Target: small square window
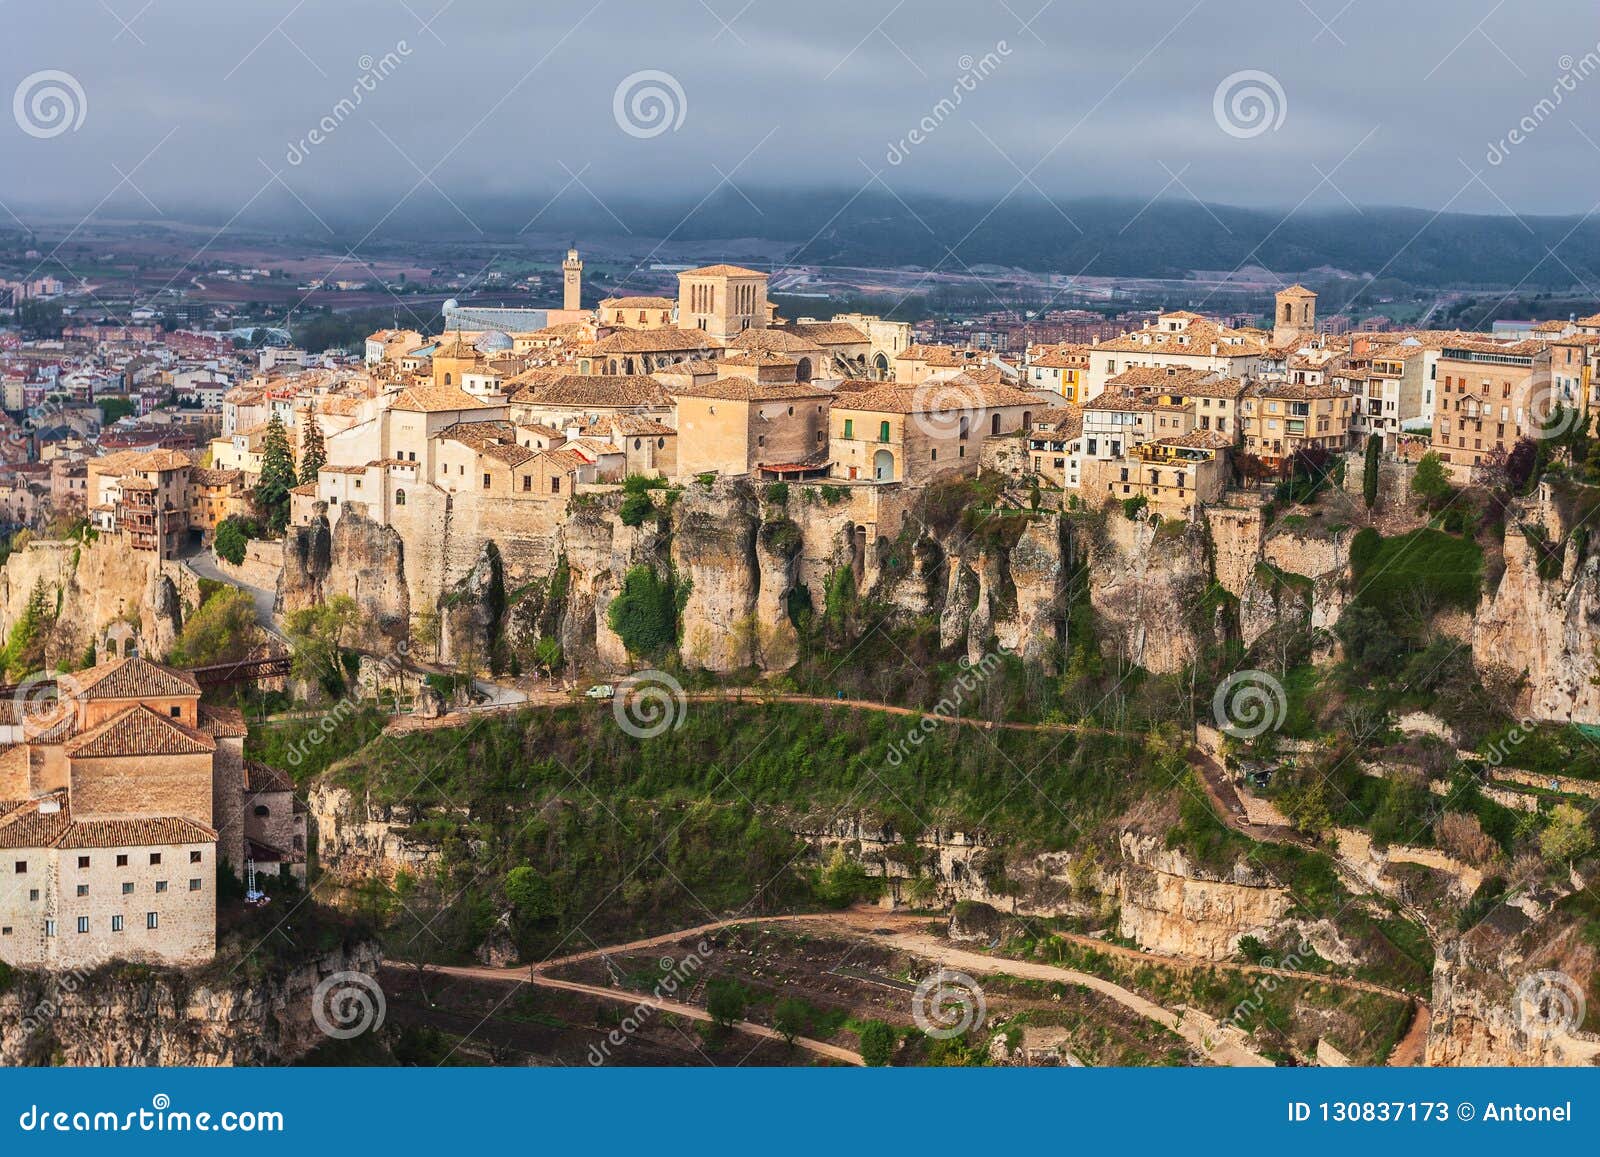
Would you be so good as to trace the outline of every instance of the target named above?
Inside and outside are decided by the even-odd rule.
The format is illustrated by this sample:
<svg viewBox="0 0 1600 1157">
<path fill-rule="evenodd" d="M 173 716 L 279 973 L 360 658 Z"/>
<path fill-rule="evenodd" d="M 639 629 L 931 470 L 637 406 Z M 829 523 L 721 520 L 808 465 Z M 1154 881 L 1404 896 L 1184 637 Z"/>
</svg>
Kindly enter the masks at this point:
<svg viewBox="0 0 1600 1157">
<path fill-rule="evenodd" d="M 120 854 L 116 856 L 116 866 L 121 867 L 126 867 L 128 864 L 128 856 L 125 854 Z"/>
<path fill-rule="evenodd" d="M 132 894 L 134 890 L 134 885 L 132 881 L 123 882 L 121 889 L 123 894 L 126 895 Z"/>
<path fill-rule="evenodd" d="M 158 929 L 158 913 L 154 912 L 147 912 L 147 929 Z"/>
<path fill-rule="evenodd" d="M 149 854 L 149 863 L 153 866 L 160 865 L 162 861 L 162 854 L 158 852 Z"/>
<path fill-rule="evenodd" d="M 19 860 L 15 862 L 15 870 L 16 874 L 26 874 L 28 869 L 27 861 L 23 860 Z"/>
<path fill-rule="evenodd" d="M 164 881 L 156 881 L 154 889 L 156 893 L 163 893 L 167 891 L 167 882 L 163 880 Z"/>
<path fill-rule="evenodd" d="M 40 898 L 40 894 L 38 889 L 29 889 L 29 898 L 30 902 L 37 902 Z"/>
<path fill-rule="evenodd" d="M 181 706 L 175 706 L 177 705 L 169 707 L 169 714 L 171 718 L 179 718 L 181 715 Z"/>
<path fill-rule="evenodd" d="M 76 895 L 79 897 L 86 897 L 89 893 L 89 886 L 85 884 L 78 884 L 76 890 Z"/>
<path fill-rule="evenodd" d="M 111 929 L 114 933 L 123 931 L 124 925 L 124 917 L 120 915 L 115 915 L 111 917 Z"/>
<path fill-rule="evenodd" d="M 79 856 L 77 859 L 77 865 L 79 869 L 86 869 L 90 867 L 90 856 Z"/>
<path fill-rule="evenodd" d="M 189 881 L 189 890 L 192 892 L 202 890 L 202 880 L 199 878 L 191 878 Z"/>
<path fill-rule="evenodd" d="M 199 850 L 192 850 L 189 854 L 189 863 L 202 863 L 202 852 Z"/>
</svg>

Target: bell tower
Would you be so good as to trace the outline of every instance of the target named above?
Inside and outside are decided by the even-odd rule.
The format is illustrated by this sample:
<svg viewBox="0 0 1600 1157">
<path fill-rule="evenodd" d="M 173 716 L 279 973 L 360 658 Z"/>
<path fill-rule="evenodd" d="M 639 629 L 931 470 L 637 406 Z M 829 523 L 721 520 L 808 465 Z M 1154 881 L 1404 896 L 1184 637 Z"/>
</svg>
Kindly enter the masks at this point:
<svg viewBox="0 0 1600 1157">
<path fill-rule="evenodd" d="M 583 263 L 574 244 L 569 250 L 562 265 L 564 276 L 563 282 L 564 288 L 563 311 L 581 311 L 581 296 Z"/>
<path fill-rule="evenodd" d="M 1316 337 L 1316 310 L 1317 294 L 1297 284 L 1276 294 L 1273 345 L 1281 346 Z"/>
</svg>

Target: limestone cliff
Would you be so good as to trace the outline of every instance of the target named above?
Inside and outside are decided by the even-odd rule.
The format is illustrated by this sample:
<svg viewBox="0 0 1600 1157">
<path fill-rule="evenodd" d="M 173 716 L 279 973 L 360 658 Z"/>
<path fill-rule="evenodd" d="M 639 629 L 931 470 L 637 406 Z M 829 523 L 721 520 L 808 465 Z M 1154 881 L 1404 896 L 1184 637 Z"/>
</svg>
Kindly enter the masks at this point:
<svg viewBox="0 0 1600 1157">
<path fill-rule="evenodd" d="M 684 606 L 681 651 L 686 665 L 725 672 L 753 664 L 759 655 L 755 616 L 761 571 L 755 552 L 760 514 L 752 487 L 742 480 L 720 481 L 710 488 L 695 483 L 686 488 L 673 509 L 671 564 L 689 592 Z"/>
<path fill-rule="evenodd" d="M 1549 484 L 1543 484 L 1537 501 L 1518 511 L 1519 522 L 1509 520 L 1504 542 L 1504 573 L 1479 608 L 1472 629 L 1473 657 L 1480 670 L 1511 664 L 1526 672 L 1524 711 L 1533 718 L 1600 724 L 1600 686 L 1596 686 L 1596 652 L 1600 645 L 1600 555 L 1588 548 L 1591 537 L 1583 527 L 1570 534 Z M 1541 526 L 1552 541 L 1566 540 L 1559 573 L 1546 579 L 1539 576 L 1540 552 L 1519 529 L 1519 524 Z"/>
<path fill-rule="evenodd" d="M 6 637 L 25 612 L 34 590 L 43 588 L 55 621 L 45 648 L 48 665 L 79 666 L 90 647 L 99 644 L 113 623 L 131 624 L 141 653 L 158 657 L 166 655 L 181 628 L 184 610 L 199 603 L 198 579 L 179 563 L 162 561 L 154 552 L 131 550 L 120 536 L 103 535 L 91 542 L 39 540 L 12 554 L 0 569 L 0 638 Z"/>
<path fill-rule="evenodd" d="M 1240 938 L 1249 934 L 1265 940 L 1288 913 L 1293 903 L 1288 889 L 1265 872 L 1240 861 L 1226 872 L 1212 871 L 1190 861 L 1182 852 L 1166 848 L 1160 834 L 1131 828 L 1121 834 L 1122 867 L 1119 887 L 1121 934 L 1154 951 L 1219 960 L 1234 956 Z"/>
<path fill-rule="evenodd" d="M 1128 519 L 1115 507 L 1097 514 L 1098 524 L 1085 537 L 1088 553 L 1090 599 L 1097 616 L 1123 660 L 1161 675 L 1180 671 L 1198 655 L 1202 644 L 1194 614 L 1211 580 L 1204 529 L 1195 523 L 1156 527 L 1147 521 Z"/>
<path fill-rule="evenodd" d="M 348 503 L 331 531 L 325 513 L 320 513 L 309 524 L 288 528 L 284 546 L 284 560 L 274 610 L 280 617 L 344 594 L 354 600 L 360 612 L 360 628 L 352 646 L 375 652 L 387 652 L 410 637 L 411 607 L 405 576 L 405 543 L 397 530 L 369 519 L 363 503 Z"/>
<path fill-rule="evenodd" d="M 326 1040 L 313 1018 L 313 994 L 319 982 L 339 972 L 375 973 L 380 959 L 375 945 L 360 941 L 339 946 L 319 957 L 260 975 L 260 970 L 217 965 L 191 973 L 112 965 L 87 975 L 16 973 L 0 1001 L 0 1065 L 137 1066 L 189 1066 L 280 1065 L 292 1063 Z"/>
</svg>

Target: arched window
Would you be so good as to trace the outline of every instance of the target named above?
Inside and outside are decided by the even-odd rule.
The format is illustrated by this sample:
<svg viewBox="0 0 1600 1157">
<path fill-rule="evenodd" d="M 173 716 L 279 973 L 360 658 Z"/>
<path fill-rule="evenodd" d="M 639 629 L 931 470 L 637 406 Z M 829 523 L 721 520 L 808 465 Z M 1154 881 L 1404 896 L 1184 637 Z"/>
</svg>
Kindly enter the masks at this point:
<svg viewBox="0 0 1600 1157">
<path fill-rule="evenodd" d="M 270 816 L 270 809 L 264 805 L 257 805 L 254 809 L 255 816 L 265 818 Z"/>
<path fill-rule="evenodd" d="M 802 357 L 799 361 L 797 369 L 798 380 L 802 382 L 809 382 L 812 378 L 812 364 L 810 359 L 806 357 Z"/>
<path fill-rule="evenodd" d="M 406 503 L 406 494 L 404 489 L 397 489 L 395 493 L 395 506 L 404 506 Z"/>
<path fill-rule="evenodd" d="M 636 438 L 634 442 L 634 449 L 638 450 L 642 448 L 642 439 Z"/>
<path fill-rule="evenodd" d="M 449 372 L 445 372 L 443 385 L 448 386 L 452 384 L 452 376 Z"/>
<path fill-rule="evenodd" d="M 999 435 L 1001 431 L 1001 417 L 999 413 L 996 413 L 991 416 L 991 435 Z"/>
</svg>

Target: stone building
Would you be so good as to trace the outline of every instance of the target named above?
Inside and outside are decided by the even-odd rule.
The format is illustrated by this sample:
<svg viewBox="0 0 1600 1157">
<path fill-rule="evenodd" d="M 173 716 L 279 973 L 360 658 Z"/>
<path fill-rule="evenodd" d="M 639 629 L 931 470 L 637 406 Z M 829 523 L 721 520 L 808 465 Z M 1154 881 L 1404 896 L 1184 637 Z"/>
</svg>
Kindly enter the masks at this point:
<svg viewBox="0 0 1600 1157">
<path fill-rule="evenodd" d="M 0 960 L 19 967 L 61 969 L 90 968 L 113 958 L 171 965 L 202 964 L 215 953 L 218 861 L 239 871 L 251 857 L 246 835 L 243 723 L 237 712 L 200 706 L 200 688 L 190 674 L 134 657 L 118 659 L 57 681 L 58 698 L 19 715 L 14 704 L 3 726 L 14 742 L 0 751 L 0 873 Z"/>
</svg>

